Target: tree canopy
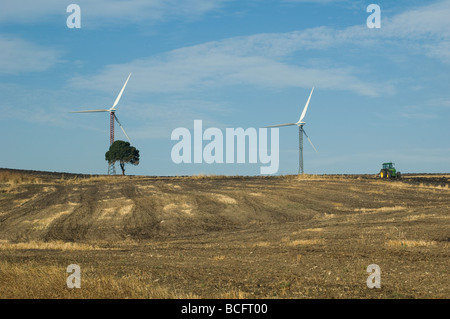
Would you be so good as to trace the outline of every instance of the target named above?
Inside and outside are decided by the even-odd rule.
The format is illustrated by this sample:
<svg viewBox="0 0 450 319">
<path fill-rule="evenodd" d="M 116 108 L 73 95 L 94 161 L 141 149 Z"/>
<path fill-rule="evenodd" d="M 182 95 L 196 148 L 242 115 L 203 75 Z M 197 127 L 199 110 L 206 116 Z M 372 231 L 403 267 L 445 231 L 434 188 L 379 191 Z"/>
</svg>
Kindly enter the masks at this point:
<svg viewBox="0 0 450 319">
<path fill-rule="evenodd" d="M 125 164 L 130 163 L 128 164 L 137 165 L 139 164 L 139 151 L 128 142 L 117 140 L 111 145 L 109 149 L 105 154 L 105 159 L 109 164 L 114 163 L 118 161 L 122 170 L 122 175 L 125 175 Z"/>
</svg>

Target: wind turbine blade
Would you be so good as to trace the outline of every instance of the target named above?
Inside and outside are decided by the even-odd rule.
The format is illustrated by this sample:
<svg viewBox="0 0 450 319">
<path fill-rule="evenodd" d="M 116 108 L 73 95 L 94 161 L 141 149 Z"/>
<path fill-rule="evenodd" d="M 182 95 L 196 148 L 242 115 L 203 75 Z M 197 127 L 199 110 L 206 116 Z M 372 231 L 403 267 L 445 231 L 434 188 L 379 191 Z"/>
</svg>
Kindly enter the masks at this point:
<svg viewBox="0 0 450 319">
<path fill-rule="evenodd" d="M 101 112 L 109 112 L 109 110 L 105 110 L 107 109 L 103 110 L 93 110 L 77 111 L 72 111 L 68 113 L 86 113 Z"/>
<path fill-rule="evenodd" d="M 319 152 L 317 150 L 310 139 L 306 133 L 304 129 L 303 130 L 304 135 L 305 135 L 312 146 L 316 152 L 317 153 Z"/>
<path fill-rule="evenodd" d="M 114 113 L 114 117 L 117 122 L 125 135 L 130 143 L 131 145 L 132 143 L 129 137 L 125 131 L 123 127 L 119 121 L 116 115 Z"/>
<path fill-rule="evenodd" d="M 131 75 L 131 73 L 130 73 L 125 83 L 116 99 L 111 109 L 115 109 L 116 105 L 118 104 L 121 97 L 126 86 Z"/>
<path fill-rule="evenodd" d="M 262 128 L 267 128 L 278 127 L 289 126 L 296 125 L 296 123 L 287 123 L 285 124 L 280 124 L 278 125 L 266 126 Z"/>
<path fill-rule="evenodd" d="M 307 109 L 310 102 L 311 97 L 314 90 L 314 87 L 313 87 L 309 97 L 306 104 L 305 105 L 305 106 L 298 122 L 302 122 L 302 121 L 304 118 L 306 114 Z"/>
</svg>

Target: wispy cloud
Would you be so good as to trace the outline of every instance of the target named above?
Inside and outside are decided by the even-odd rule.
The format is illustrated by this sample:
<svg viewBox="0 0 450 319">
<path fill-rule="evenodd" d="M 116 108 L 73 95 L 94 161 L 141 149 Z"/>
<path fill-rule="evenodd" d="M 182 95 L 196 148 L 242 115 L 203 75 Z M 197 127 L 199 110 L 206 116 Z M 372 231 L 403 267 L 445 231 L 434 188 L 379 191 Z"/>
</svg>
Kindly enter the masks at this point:
<svg viewBox="0 0 450 319">
<path fill-rule="evenodd" d="M 76 98 L 78 94 L 69 90 L 61 91 L 49 89 L 35 88 L 26 88 L 16 84 L 8 84 L 0 83 L 0 96 L 2 96 L 2 101 L 0 104 L 0 113 L 2 118 L 11 119 L 19 119 L 22 121 L 47 125 L 48 124 L 59 127 L 71 127 L 74 123 L 69 118 L 68 109 L 64 109 L 64 98 L 71 100 Z"/>
<path fill-rule="evenodd" d="M 377 96 L 382 91 L 390 91 L 387 85 L 381 85 L 359 79 L 353 68 L 333 67 L 314 68 L 291 61 L 291 55 L 301 50 L 310 39 L 308 34 L 294 32 L 280 35 L 270 34 L 264 34 L 255 36 L 234 38 L 177 49 L 160 55 L 132 61 L 124 64 L 107 66 L 101 73 L 90 77 L 76 77 L 72 79 L 71 86 L 79 88 L 86 88 L 103 90 L 112 87 L 114 81 L 132 71 L 135 84 L 133 90 L 140 93 L 167 93 L 193 91 L 235 85 L 248 85 L 266 88 L 302 87 L 309 88 L 314 85 L 327 89 L 348 90 L 364 96 Z M 311 49 L 328 46 L 326 33 L 321 41 L 305 46 Z M 319 30 L 311 30 L 313 34 Z"/>
<path fill-rule="evenodd" d="M 328 4 L 334 2 L 348 2 L 348 0 L 282 0 L 282 2 L 293 3 L 313 3 L 324 4 Z"/>
<path fill-rule="evenodd" d="M 433 37 L 444 38 L 450 38 L 450 22 L 448 18 L 450 14 L 450 1 L 446 0 L 436 2 L 408 10 L 392 17 L 386 16 L 382 16 L 385 21 L 382 28 L 384 36 L 395 37 L 412 38 L 416 39 Z"/>
<path fill-rule="evenodd" d="M 439 108 L 450 108 L 450 99 L 442 98 L 437 98 L 439 99 L 434 99 L 430 101 L 430 106 L 436 107 Z"/>
<path fill-rule="evenodd" d="M 114 0 L 78 0 L 74 2 L 81 7 L 82 17 L 82 21 L 86 22 L 91 25 L 104 25 L 112 22 L 121 24 L 140 23 L 148 24 L 175 19 L 193 19 L 211 11 L 218 9 L 226 2 L 231 0 L 130 0 L 126 1 Z M 0 23 L 31 23 L 47 21 L 53 18 L 62 19 L 64 22 L 67 15 L 66 8 L 70 4 L 74 1 L 47 0 L 33 1 L 35 0 L 3 0 L 0 5 Z"/>
<path fill-rule="evenodd" d="M 283 33 L 269 33 L 225 39 L 177 49 L 160 55 L 135 60 L 119 65 L 109 65 L 99 74 L 88 77 L 76 77 L 70 82 L 73 87 L 102 89 L 112 85 L 111 81 L 133 70 L 136 81 L 135 92 L 163 93 L 182 92 L 229 85 L 252 85 L 265 88 L 308 87 L 315 85 L 327 89 L 344 90 L 351 91 L 360 95 L 375 97 L 395 90 L 386 80 L 382 84 L 365 79 L 355 65 L 348 67 L 339 64 L 320 67 L 306 64 L 294 59 L 294 55 L 338 49 L 344 50 L 349 46 L 355 48 L 362 47 L 377 48 L 388 45 L 392 47 L 409 47 L 410 52 L 439 59 L 444 62 L 449 61 L 450 25 L 446 16 L 450 16 L 450 1 L 443 1 L 431 5 L 409 10 L 397 15 L 384 18 L 382 29 L 375 32 L 364 25 L 351 26 L 340 30 L 327 27 L 322 27 Z M 396 54 L 393 49 L 385 55 Z"/>
<path fill-rule="evenodd" d="M 35 72 L 44 71 L 51 67 L 58 62 L 60 53 L 53 49 L 46 48 L 28 41 L 17 38 L 6 36 L 0 34 L 0 74 L 16 74 L 24 72 Z"/>
<path fill-rule="evenodd" d="M 399 115 L 401 117 L 409 119 L 426 120 L 434 119 L 438 117 L 436 116 L 438 115 L 426 113 L 412 113 L 400 112 Z"/>
</svg>

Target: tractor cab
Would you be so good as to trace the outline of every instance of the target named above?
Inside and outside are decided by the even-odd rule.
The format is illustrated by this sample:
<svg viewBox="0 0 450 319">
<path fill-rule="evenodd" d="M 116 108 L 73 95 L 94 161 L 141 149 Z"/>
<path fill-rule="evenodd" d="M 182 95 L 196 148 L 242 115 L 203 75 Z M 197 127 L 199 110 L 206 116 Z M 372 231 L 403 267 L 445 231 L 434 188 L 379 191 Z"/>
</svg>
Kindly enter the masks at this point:
<svg viewBox="0 0 450 319">
<path fill-rule="evenodd" d="M 382 164 L 382 168 L 380 171 L 379 175 L 382 179 L 387 178 L 385 179 L 394 178 L 399 178 L 401 177 L 401 173 L 396 171 L 395 166 L 394 168 L 394 163 L 390 162 L 386 163 L 384 163 Z"/>
</svg>

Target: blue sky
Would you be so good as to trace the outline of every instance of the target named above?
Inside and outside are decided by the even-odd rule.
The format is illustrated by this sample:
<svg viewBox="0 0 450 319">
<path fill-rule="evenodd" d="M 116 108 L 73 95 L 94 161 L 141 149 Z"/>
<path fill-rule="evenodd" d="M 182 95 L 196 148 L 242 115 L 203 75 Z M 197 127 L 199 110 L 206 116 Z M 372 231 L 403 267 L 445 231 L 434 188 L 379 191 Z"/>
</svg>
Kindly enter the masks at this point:
<svg viewBox="0 0 450 319">
<path fill-rule="evenodd" d="M 171 140 L 171 132 L 179 126 L 193 130 L 194 120 L 202 120 L 204 128 L 248 128 L 297 121 L 311 89 L 316 87 L 305 119 L 305 128 L 317 149 L 317 154 L 305 139 L 304 150 L 305 172 L 313 174 L 376 173 L 383 162 L 393 161 L 403 173 L 421 172 L 436 173 L 450 172 L 450 18 L 450 1 L 361 1 L 291 0 L 270 1 L 198 0 L 63 1 L 57 0 L 25 1 L 2 0 L 0 8 L 0 167 L 77 173 L 104 174 L 108 170 L 104 155 L 109 146 L 109 118 L 107 113 L 70 115 L 69 111 L 110 108 L 128 74 L 133 73 L 117 109 L 117 115 L 141 155 L 140 166 L 127 166 L 127 173 L 134 175 L 185 175 L 196 174 L 259 175 L 261 164 L 173 164 L 170 151 L 177 142 Z M 296 127 L 280 128 L 280 165 L 278 174 L 296 174 L 298 167 L 298 132 Z M 81 7 L 81 29 L 68 29 L 66 7 L 73 2 Z M 366 7 L 373 2 L 381 7 L 381 29 L 368 29 Z M 116 139 L 127 139 L 116 125 Z"/>
</svg>

